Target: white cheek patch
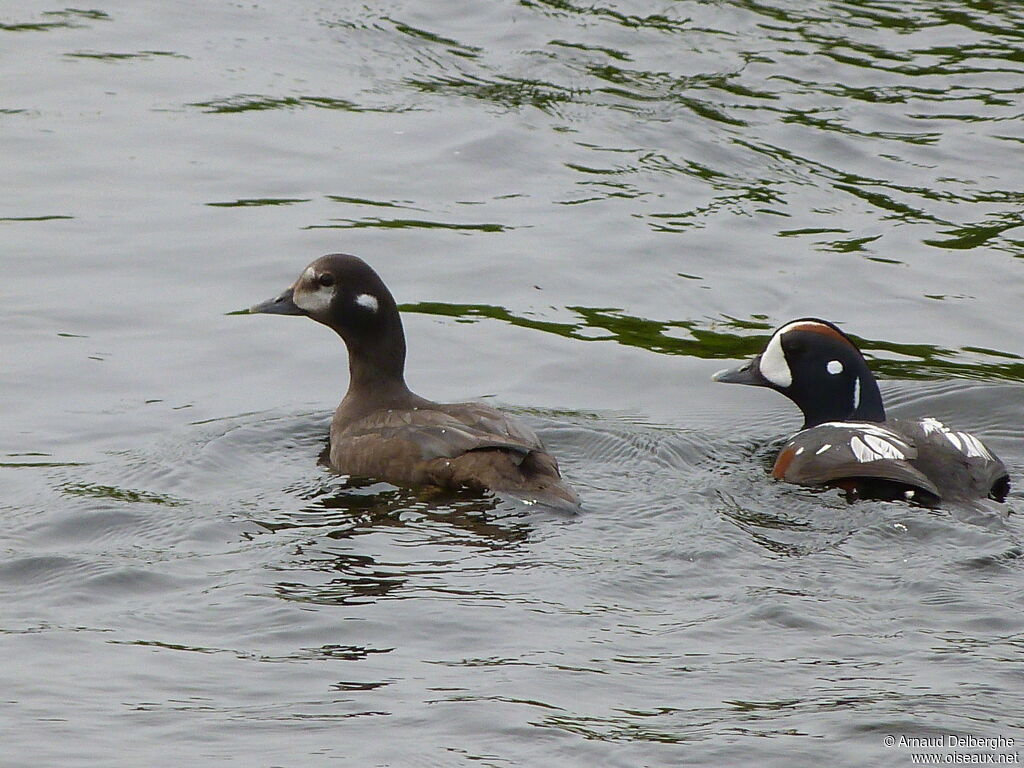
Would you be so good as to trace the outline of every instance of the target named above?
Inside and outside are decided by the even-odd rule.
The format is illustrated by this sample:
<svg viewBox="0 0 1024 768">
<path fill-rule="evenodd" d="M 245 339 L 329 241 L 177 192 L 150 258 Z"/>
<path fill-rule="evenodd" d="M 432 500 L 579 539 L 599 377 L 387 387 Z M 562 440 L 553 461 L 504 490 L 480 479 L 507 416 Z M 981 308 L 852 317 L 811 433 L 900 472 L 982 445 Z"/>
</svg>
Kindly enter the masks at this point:
<svg viewBox="0 0 1024 768">
<path fill-rule="evenodd" d="M 296 288 L 293 294 L 293 301 L 299 308 L 311 314 L 320 314 L 326 312 L 329 308 L 334 296 L 334 286 L 320 286 L 315 290 L 307 290 L 303 288 Z"/>
<path fill-rule="evenodd" d="M 830 360 L 826 367 L 829 374 L 836 375 L 840 373 L 844 370 L 843 364 L 838 360 Z"/>
<path fill-rule="evenodd" d="M 770 382 L 781 388 L 788 388 L 792 383 L 792 374 L 782 348 L 781 337 L 787 328 L 782 328 L 772 338 L 762 354 L 759 366 L 761 375 Z"/>
<path fill-rule="evenodd" d="M 365 293 L 356 297 L 355 302 L 358 305 L 372 312 L 377 312 L 379 307 L 379 303 L 376 297 L 371 294 Z"/>
</svg>

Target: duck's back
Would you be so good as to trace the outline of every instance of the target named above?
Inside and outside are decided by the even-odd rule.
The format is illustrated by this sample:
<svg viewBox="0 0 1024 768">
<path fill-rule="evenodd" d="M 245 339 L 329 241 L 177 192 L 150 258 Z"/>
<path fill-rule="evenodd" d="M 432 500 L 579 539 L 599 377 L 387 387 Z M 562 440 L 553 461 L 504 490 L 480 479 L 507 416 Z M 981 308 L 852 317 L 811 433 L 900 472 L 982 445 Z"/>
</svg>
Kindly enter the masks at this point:
<svg viewBox="0 0 1024 768">
<path fill-rule="evenodd" d="M 536 433 L 522 422 L 486 405 L 471 403 L 441 404 L 417 399 L 417 404 L 409 407 L 379 409 L 352 418 L 340 408 L 332 423 L 330 461 L 332 467 L 343 473 L 377 478 L 400 485 L 430 485 L 446 488 L 467 488 L 504 492 L 526 499 L 562 506 L 578 507 L 578 499 L 574 491 L 562 481 L 556 460 L 548 453 Z"/>
<path fill-rule="evenodd" d="M 1003 502 L 1009 490 L 1009 479 L 1007 467 L 981 440 L 969 433 L 952 430 L 932 417 L 919 420 L 892 420 L 890 424 L 914 443 L 917 449 L 916 467 L 936 485 L 942 498 L 950 500 L 979 499 L 989 497 Z"/>
</svg>

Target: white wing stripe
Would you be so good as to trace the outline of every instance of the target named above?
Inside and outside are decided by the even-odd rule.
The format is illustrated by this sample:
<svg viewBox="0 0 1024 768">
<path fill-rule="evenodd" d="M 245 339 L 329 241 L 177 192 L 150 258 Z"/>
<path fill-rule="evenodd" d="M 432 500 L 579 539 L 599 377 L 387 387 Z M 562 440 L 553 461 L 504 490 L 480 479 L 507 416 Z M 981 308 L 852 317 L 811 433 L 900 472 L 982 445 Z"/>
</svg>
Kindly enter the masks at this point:
<svg viewBox="0 0 1024 768">
<path fill-rule="evenodd" d="M 865 432 L 864 435 L 855 435 L 850 442 L 850 446 L 857 460 L 863 463 L 875 461 L 888 458 L 897 460 L 906 459 L 906 455 L 896 443 Z"/>
<path fill-rule="evenodd" d="M 959 432 L 958 434 L 965 444 L 964 452 L 970 457 L 975 457 L 988 459 L 992 459 L 993 457 L 981 442 L 975 437 L 967 433 Z"/>
</svg>

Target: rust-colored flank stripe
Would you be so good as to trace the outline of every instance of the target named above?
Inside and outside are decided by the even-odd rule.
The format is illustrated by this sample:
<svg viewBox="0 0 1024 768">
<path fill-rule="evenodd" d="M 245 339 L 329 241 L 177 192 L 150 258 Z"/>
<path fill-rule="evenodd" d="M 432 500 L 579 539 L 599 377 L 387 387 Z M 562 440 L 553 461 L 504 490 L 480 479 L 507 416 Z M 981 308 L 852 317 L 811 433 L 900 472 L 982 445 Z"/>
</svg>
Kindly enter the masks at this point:
<svg viewBox="0 0 1024 768">
<path fill-rule="evenodd" d="M 787 447 L 778 456 L 772 471 L 772 476 L 777 479 L 781 480 L 785 478 L 785 474 L 796 455 L 795 449 L 791 447 Z"/>
</svg>

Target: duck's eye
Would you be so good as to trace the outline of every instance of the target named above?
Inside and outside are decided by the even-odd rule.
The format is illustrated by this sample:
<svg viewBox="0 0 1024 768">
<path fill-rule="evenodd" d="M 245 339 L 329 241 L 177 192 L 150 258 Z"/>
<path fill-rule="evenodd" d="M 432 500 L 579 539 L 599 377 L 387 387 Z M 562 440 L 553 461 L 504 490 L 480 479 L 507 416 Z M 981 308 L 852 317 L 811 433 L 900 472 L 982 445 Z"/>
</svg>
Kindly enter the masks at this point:
<svg viewBox="0 0 1024 768">
<path fill-rule="evenodd" d="M 322 273 L 318 276 L 317 281 L 320 286 L 326 287 L 330 287 L 334 285 L 335 281 L 333 274 L 329 273 Z"/>
</svg>

